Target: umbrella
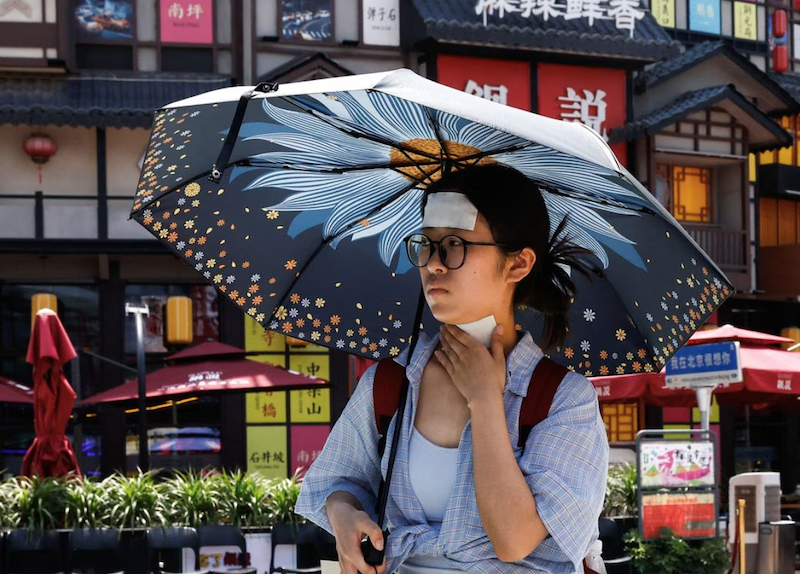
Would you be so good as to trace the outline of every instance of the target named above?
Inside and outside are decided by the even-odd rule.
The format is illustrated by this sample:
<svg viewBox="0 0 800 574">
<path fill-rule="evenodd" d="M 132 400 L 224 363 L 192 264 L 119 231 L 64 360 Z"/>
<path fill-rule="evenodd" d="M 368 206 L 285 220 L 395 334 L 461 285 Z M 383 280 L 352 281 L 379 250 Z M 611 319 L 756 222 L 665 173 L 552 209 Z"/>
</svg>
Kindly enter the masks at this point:
<svg viewBox="0 0 800 574">
<path fill-rule="evenodd" d="M 422 78 L 407 70 L 287 84 L 227 88 L 177 102 L 157 112 L 131 216 L 265 328 L 372 359 L 396 356 L 409 339 L 420 288 L 419 276 L 402 248 L 403 239 L 420 228 L 423 188 L 446 172 L 474 164 L 501 163 L 518 169 L 539 184 L 554 228 L 569 214 L 565 232 L 579 245 L 591 251 L 594 281 L 575 276 L 578 293 L 570 312 L 571 329 L 566 344 L 553 351 L 552 358 L 584 374 L 635 372 L 637 367 L 655 372 L 733 291 L 727 279 L 664 208 L 620 165 L 600 135 L 583 125 L 551 119 L 479 98 Z M 521 309 L 516 316 L 519 328 L 540 334 L 544 318 L 532 309 Z M 439 325 L 426 310 L 422 330 L 435 330 Z"/>
<path fill-rule="evenodd" d="M 77 355 L 56 313 L 49 309 L 42 309 L 36 314 L 26 360 L 33 365 L 33 381 L 35 438 L 24 458 L 21 471 L 24 476 L 63 476 L 72 471 L 80 475 L 80 470 L 72 446 L 65 433 L 76 395 L 63 373 L 63 365 Z"/>
<path fill-rule="evenodd" d="M 321 387 L 329 384 L 325 380 L 288 370 L 281 367 L 244 358 L 245 351 L 231 346 L 218 343 L 201 343 L 190 349 L 185 350 L 169 357 L 185 361 L 167 366 L 148 374 L 146 378 L 146 397 L 169 397 L 187 394 L 226 391 L 242 391 L 259 390 L 264 391 L 295 390 Z M 132 380 L 114 388 L 94 395 L 81 401 L 81 405 L 132 400 L 138 399 L 138 380 Z"/>
<path fill-rule="evenodd" d="M 768 346 L 794 341 L 787 338 L 725 325 L 715 329 L 700 331 L 690 337 L 686 346 L 721 341 L 739 341 L 743 378 L 742 382 L 716 386 L 714 392 L 718 403 L 722 406 L 776 404 L 800 396 L 800 354 Z M 665 406 L 691 406 L 696 402 L 694 390 L 670 388 L 666 386 L 665 369 L 657 373 L 651 373 L 591 378 L 600 400 L 607 402 L 621 402 L 642 399 L 649 404 Z"/>
<path fill-rule="evenodd" d="M 32 404 L 34 402 L 33 395 L 33 391 L 28 387 L 12 380 L 0 376 L 0 403 L 4 402 L 23 403 L 28 403 Z"/>
</svg>

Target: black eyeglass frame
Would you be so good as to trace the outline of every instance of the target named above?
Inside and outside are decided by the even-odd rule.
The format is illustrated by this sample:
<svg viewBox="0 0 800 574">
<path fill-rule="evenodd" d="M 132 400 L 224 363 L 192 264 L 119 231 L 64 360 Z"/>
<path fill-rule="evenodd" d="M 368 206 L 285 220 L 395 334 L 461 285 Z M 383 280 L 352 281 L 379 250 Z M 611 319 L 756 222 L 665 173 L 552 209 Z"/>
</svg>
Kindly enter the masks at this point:
<svg viewBox="0 0 800 574">
<path fill-rule="evenodd" d="M 438 252 L 440 260 L 445 267 L 451 270 L 456 270 L 463 266 L 467 257 L 468 248 L 470 245 L 483 246 L 488 246 L 507 247 L 505 243 L 485 242 L 475 242 L 467 240 L 457 235 L 453 234 L 446 235 L 437 241 L 432 239 L 426 235 L 421 233 L 416 233 L 405 238 L 406 250 L 409 260 L 414 267 L 420 268 L 424 267 L 429 263 L 434 251 Z M 447 252 L 442 243 L 449 238 L 454 238 L 461 242 L 464 246 L 464 252 L 461 263 L 455 267 L 451 267 L 446 261 Z M 411 253 L 410 243 L 412 239 L 420 237 L 426 238 L 431 247 L 428 257 L 426 260 L 418 265 L 414 263 Z"/>
</svg>

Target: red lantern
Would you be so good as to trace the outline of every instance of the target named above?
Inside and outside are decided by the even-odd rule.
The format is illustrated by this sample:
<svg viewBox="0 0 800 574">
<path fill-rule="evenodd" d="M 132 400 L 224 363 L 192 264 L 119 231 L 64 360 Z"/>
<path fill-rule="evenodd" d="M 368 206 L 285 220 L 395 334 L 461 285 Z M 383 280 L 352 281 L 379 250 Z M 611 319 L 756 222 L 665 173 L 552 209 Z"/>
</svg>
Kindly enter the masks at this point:
<svg viewBox="0 0 800 574">
<path fill-rule="evenodd" d="M 33 161 L 39 165 L 39 183 L 42 184 L 42 179 L 41 166 L 49 161 L 49 159 L 57 153 L 58 147 L 55 141 L 46 134 L 33 134 L 24 141 L 22 147 L 25 152 L 30 156 Z"/>
<path fill-rule="evenodd" d="M 786 45 L 775 45 L 772 51 L 773 68 L 775 72 L 780 74 L 785 73 L 788 69 L 788 51 Z"/>
<path fill-rule="evenodd" d="M 775 10 L 772 15 L 772 35 L 776 38 L 781 38 L 785 36 L 787 32 L 787 14 L 785 10 Z"/>
</svg>

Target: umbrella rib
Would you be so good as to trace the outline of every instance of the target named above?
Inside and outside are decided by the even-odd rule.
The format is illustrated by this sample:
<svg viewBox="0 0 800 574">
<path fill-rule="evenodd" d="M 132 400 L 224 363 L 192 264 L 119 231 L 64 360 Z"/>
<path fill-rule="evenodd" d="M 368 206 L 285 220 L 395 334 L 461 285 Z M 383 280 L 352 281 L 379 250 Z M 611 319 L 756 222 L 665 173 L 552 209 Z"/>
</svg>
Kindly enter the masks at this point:
<svg viewBox="0 0 800 574">
<path fill-rule="evenodd" d="M 403 188 L 399 193 L 393 195 L 374 208 L 367 214 L 356 221 L 352 222 L 339 232 L 327 238 L 323 241 L 306 261 L 300 270 L 295 275 L 294 279 L 285 291 L 280 300 L 284 301 L 287 295 L 293 291 L 295 286 L 304 273 L 321 252 L 327 246 L 337 238 L 351 229 L 362 221 L 370 217 L 388 205 L 393 201 L 415 187 L 416 187 L 416 182 Z"/>
<path fill-rule="evenodd" d="M 441 154 L 445 159 L 444 171 L 449 172 L 451 157 L 441 137 L 437 126 L 427 106 L 422 106 L 428 120 L 429 126 L 434 134 L 440 146 Z"/>
</svg>

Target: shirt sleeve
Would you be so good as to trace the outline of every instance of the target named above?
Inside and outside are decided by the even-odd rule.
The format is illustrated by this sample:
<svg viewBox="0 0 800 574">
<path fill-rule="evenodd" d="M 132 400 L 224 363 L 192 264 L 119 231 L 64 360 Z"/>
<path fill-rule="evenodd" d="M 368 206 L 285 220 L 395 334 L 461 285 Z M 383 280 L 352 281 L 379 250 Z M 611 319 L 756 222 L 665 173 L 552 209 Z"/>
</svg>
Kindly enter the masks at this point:
<svg viewBox="0 0 800 574">
<path fill-rule="evenodd" d="M 608 463 L 608 446 L 605 428 L 599 410 L 596 392 L 589 380 L 571 371 L 561 383 L 555 395 L 547 418 L 532 429 L 519 463 L 535 498 L 537 511 L 552 539 L 578 570 L 592 542 L 597 538 L 598 520 L 604 501 Z"/>
<path fill-rule="evenodd" d="M 353 494 L 360 502 L 364 510 L 375 520 L 375 510 L 381 477 L 378 449 L 378 433 L 375 422 L 372 390 L 376 365 L 365 372 L 328 438 L 322 452 L 309 468 L 303 480 L 296 506 L 296 512 L 332 533 L 325 508 L 325 502 L 332 492 L 343 491 Z"/>
</svg>

